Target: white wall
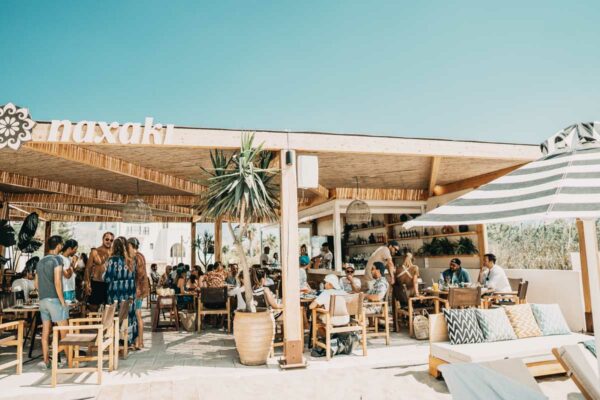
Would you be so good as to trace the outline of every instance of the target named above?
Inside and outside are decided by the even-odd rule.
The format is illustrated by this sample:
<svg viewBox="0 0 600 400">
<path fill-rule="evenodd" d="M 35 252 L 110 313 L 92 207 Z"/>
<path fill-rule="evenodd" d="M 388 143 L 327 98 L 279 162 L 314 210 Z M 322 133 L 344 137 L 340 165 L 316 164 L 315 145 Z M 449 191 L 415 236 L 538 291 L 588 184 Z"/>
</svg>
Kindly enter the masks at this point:
<svg viewBox="0 0 600 400">
<path fill-rule="evenodd" d="M 585 325 L 584 308 L 581 279 L 580 271 L 546 270 L 520 269 L 505 269 L 506 273 L 509 278 L 521 278 L 529 282 L 527 297 L 528 303 L 558 303 L 571 330 L 577 332 L 585 330 Z M 420 268 L 420 273 L 424 282 L 430 287 L 432 278 L 437 281 L 444 268 Z M 478 277 L 479 269 L 467 269 L 473 281 Z"/>
</svg>

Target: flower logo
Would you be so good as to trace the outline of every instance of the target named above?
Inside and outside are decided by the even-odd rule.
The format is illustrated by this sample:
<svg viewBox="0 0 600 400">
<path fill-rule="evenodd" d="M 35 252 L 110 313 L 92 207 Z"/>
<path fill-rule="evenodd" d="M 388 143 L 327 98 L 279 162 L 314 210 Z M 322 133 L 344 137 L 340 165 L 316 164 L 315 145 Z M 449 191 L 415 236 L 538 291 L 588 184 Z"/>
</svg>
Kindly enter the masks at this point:
<svg viewBox="0 0 600 400">
<path fill-rule="evenodd" d="M 36 123 L 30 118 L 28 109 L 24 108 L 20 108 L 11 103 L 9 103 L 3 106 L 0 106 L 0 149 L 7 147 L 17 151 L 23 143 L 32 140 L 31 130 Z"/>
</svg>

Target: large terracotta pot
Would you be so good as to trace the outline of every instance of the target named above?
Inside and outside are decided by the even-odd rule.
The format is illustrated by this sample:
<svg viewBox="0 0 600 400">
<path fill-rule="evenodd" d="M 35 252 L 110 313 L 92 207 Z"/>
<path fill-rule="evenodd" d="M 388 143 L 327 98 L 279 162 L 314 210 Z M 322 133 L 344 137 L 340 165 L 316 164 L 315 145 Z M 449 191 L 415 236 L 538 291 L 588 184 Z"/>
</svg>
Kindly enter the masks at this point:
<svg viewBox="0 0 600 400">
<path fill-rule="evenodd" d="M 235 312 L 234 325 L 234 336 L 237 350 L 239 354 L 241 363 L 250 366 L 266 364 L 270 351 L 274 337 L 275 324 L 272 312 L 262 309 L 258 309 L 256 313 L 245 312 L 239 310 Z"/>
</svg>

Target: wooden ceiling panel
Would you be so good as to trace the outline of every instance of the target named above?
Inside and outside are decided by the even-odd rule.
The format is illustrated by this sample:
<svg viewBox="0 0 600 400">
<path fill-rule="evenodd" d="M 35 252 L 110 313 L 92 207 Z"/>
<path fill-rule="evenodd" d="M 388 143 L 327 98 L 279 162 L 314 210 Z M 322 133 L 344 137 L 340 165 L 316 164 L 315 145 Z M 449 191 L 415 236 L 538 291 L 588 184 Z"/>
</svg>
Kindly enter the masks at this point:
<svg viewBox="0 0 600 400">
<path fill-rule="evenodd" d="M 443 158 L 440 165 L 437 182 L 438 185 L 443 185 L 492 172 L 523 163 L 523 161 L 497 160 L 470 158 L 462 158 L 457 157 L 453 158 Z"/>
<path fill-rule="evenodd" d="M 24 147 L 17 152 L 0 152 L 0 171 L 5 171 L 33 177 L 41 178 L 118 193 L 135 195 L 137 190 L 137 179 L 113 173 L 81 164 L 38 153 Z M 175 195 L 187 193 L 156 184 L 143 181 L 139 181 L 139 188 L 140 194 Z M 10 153 L 10 157 L 3 156 Z"/>
</svg>

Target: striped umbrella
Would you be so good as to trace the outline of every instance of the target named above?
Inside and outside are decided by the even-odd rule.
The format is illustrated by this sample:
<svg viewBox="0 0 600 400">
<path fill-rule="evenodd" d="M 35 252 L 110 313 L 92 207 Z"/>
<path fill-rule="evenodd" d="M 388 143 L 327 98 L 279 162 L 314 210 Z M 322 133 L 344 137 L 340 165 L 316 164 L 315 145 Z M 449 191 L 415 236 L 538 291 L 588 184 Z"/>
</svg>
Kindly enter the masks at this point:
<svg viewBox="0 0 600 400">
<path fill-rule="evenodd" d="M 433 226 L 467 224 L 478 224 L 529 220 L 571 218 L 600 218 L 600 122 L 573 125 L 559 132 L 540 146 L 545 156 L 458 198 L 404 225 L 408 228 L 418 226 Z"/>
<path fill-rule="evenodd" d="M 560 131 L 541 144 L 542 158 L 521 167 L 510 173 L 404 224 L 407 229 L 418 226 L 427 226 L 481 224 L 530 220 L 569 219 L 581 218 L 583 222 L 584 241 L 580 241 L 580 245 L 585 242 L 591 293 L 593 319 L 596 336 L 596 347 L 600 349 L 600 280 L 596 226 L 596 221 L 600 216 L 600 122 L 591 122 L 572 125 Z M 600 370 L 600 357 L 598 360 Z"/>
</svg>

